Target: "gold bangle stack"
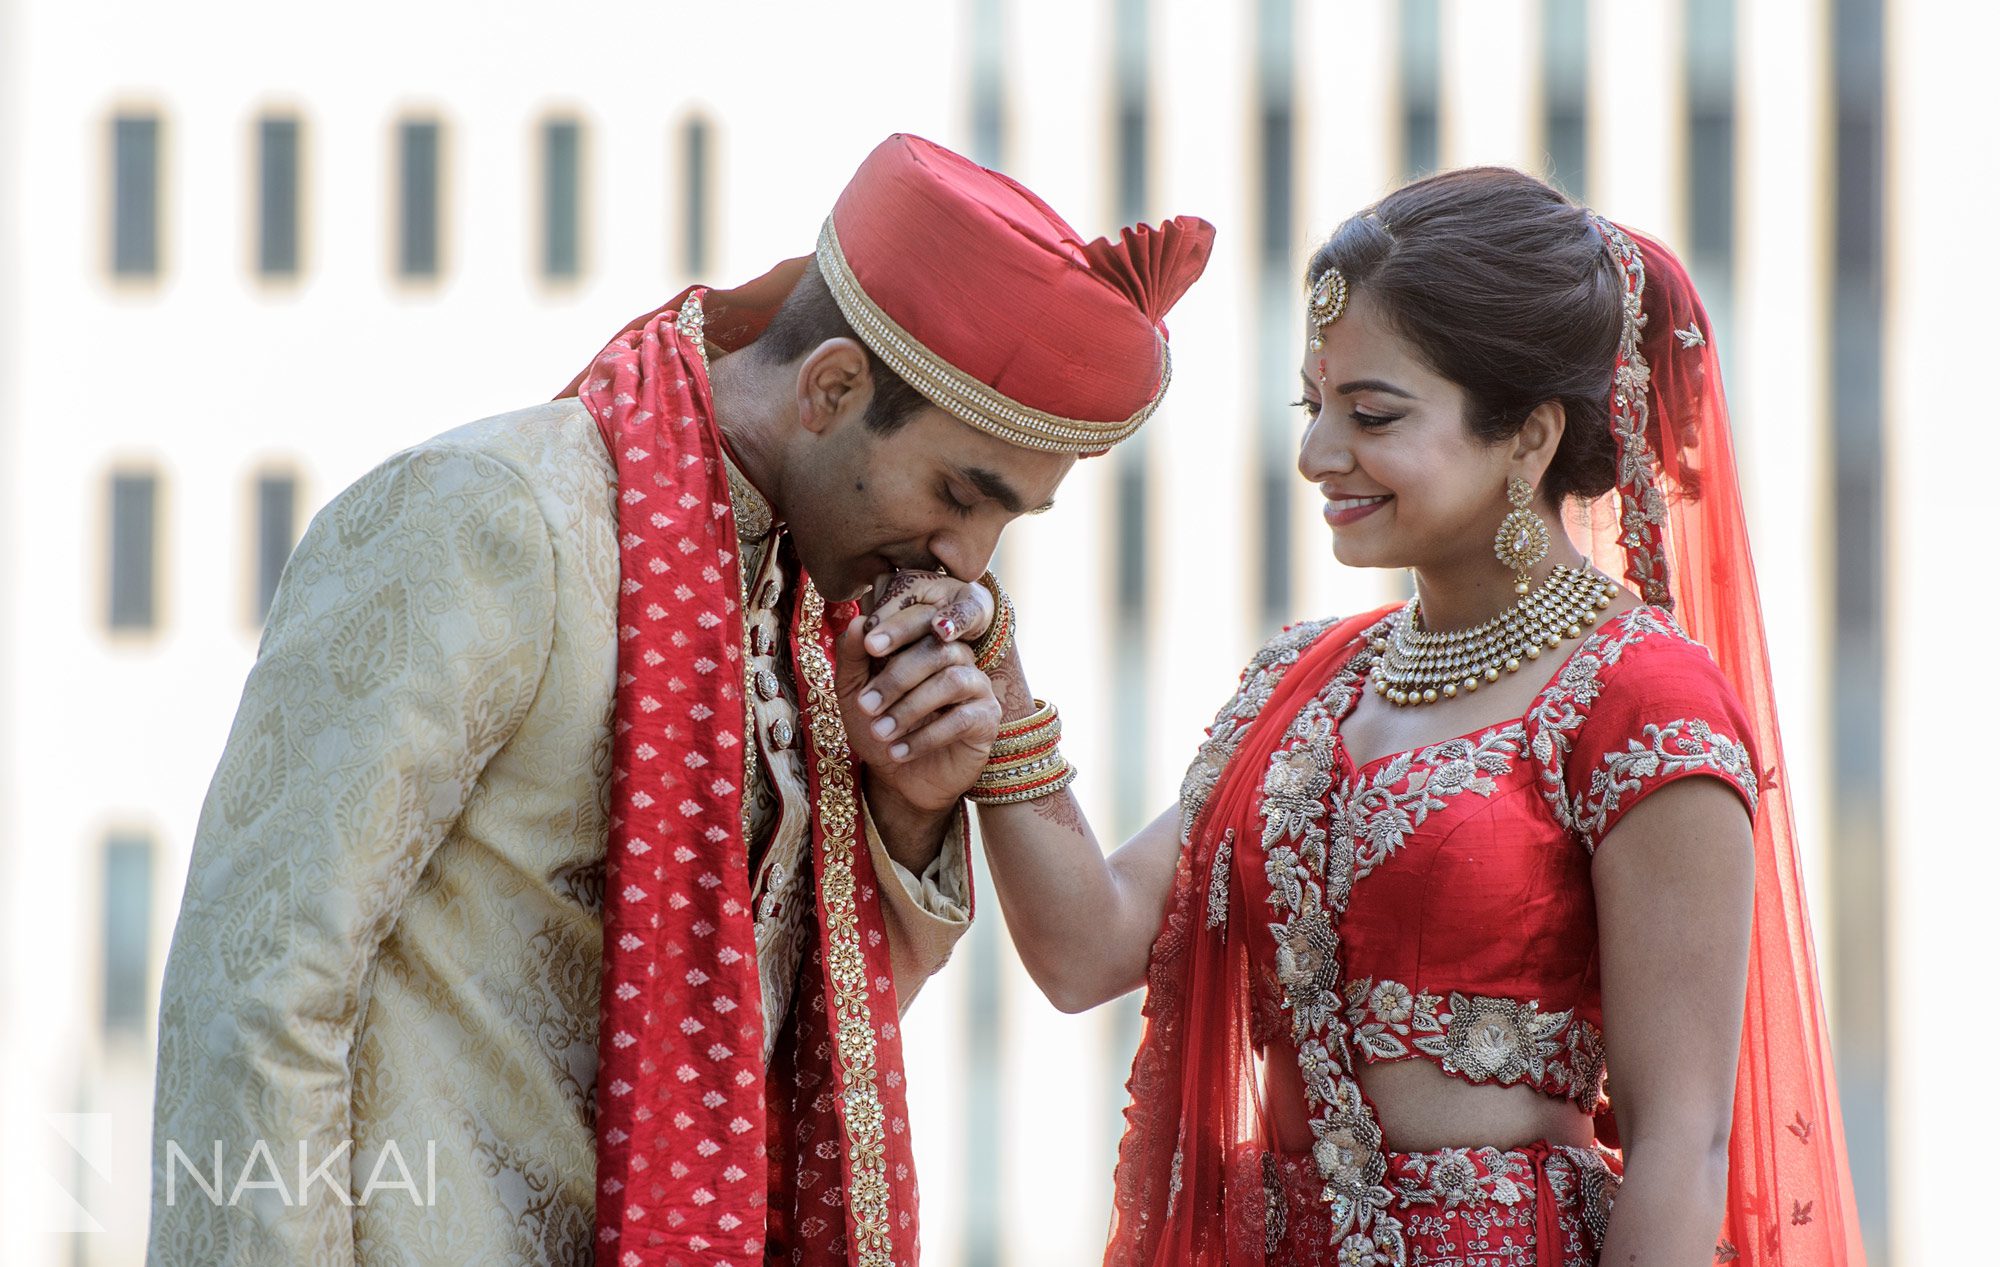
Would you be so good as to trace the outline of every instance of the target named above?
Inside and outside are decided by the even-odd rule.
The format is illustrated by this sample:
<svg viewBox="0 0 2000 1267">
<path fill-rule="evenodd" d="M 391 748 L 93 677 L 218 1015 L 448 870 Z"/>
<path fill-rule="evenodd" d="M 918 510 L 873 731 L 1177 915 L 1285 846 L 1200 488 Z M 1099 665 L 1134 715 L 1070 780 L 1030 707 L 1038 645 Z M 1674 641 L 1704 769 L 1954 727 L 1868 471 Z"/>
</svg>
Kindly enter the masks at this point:
<svg viewBox="0 0 2000 1267">
<path fill-rule="evenodd" d="M 986 587 L 994 598 L 995 614 L 990 626 L 972 646 L 976 667 L 982 672 L 991 673 L 1012 645 L 1016 621 L 1014 608 L 1009 597 L 990 569 L 979 578 L 980 583 Z"/>
<path fill-rule="evenodd" d="M 1037 698 L 1033 712 L 1001 727 L 986 765 L 967 797 L 976 804 L 995 805 L 1022 802 L 1057 793 L 1067 787 L 1077 772 L 1060 751 L 1061 721 L 1055 707 Z"/>
</svg>

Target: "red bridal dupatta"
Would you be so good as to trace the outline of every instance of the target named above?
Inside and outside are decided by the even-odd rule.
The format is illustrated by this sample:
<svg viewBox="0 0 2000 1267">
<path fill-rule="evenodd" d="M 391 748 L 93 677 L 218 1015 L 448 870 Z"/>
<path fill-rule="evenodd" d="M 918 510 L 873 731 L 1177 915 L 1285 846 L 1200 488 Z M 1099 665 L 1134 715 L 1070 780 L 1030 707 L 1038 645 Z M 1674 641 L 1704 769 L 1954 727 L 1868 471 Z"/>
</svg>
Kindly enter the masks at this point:
<svg viewBox="0 0 2000 1267">
<path fill-rule="evenodd" d="M 708 335 L 727 348 L 753 338 L 799 275 L 803 261 L 792 261 L 737 292 L 690 291 L 623 330 L 571 387 L 597 421 L 617 468 L 620 584 L 597 1090 L 596 1261 L 621 1267 L 753 1267 L 771 1250 L 803 1264 L 880 1267 L 917 1262 L 916 1198 L 904 1099 L 897 1007 L 881 910 L 866 852 L 856 774 L 833 689 L 832 632 L 853 615 L 849 604 L 830 610 L 803 579 L 790 623 L 807 748 L 816 902 L 815 936 L 767 1075 L 743 800 L 749 748 L 736 530 L 706 373 L 703 298 L 712 308 Z"/>
<path fill-rule="evenodd" d="M 1591 514 L 1591 553 L 1614 575 L 1618 566 L 1646 600 L 1670 605 L 1684 631 L 1708 648 L 1752 720 L 1762 791 L 1755 823 L 1755 897 L 1747 992 L 1732 1121 L 1728 1202 L 1716 1252 L 1717 1262 L 1794 1267 L 1861 1264 L 1865 1259 L 1849 1168 L 1780 736 L 1763 617 L 1750 550 L 1720 365 L 1707 313 L 1686 270 L 1670 249 L 1642 234 L 1596 221 L 1624 280 L 1628 315 L 1614 373 L 1612 423 L 1620 454 L 1619 491 Z"/>
<path fill-rule="evenodd" d="M 1264 1191 L 1233 1192 L 1231 1158 L 1241 1147 L 1270 1148 L 1258 1099 L 1257 1054 L 1251 1042 L 1249 939 L 1226 934 L 1240 919 L 1213 920 L 1207 912 L 1227 896 L 1228 851 L 1240 836 L 1246 849 L 1257 847 L 1267 780 L 1283 777 L 1272 759 L 1300 715 L 1362 645 L 1359 636 L 1384 614 L 1377 611 L 1339 623 L 1298 625 L 1265 648 L 1246 671 L 1238 693 L 1218 716 L 1182 788 L 1182 847 L 1165 923 L 1150 956 L 1145 1005 L 1146 1029 L 1128 1086 L 1132 1098 L 1116 1174 L 1116 1208 L 1107 1263 L 1112 1267 L 1238 1264 L 1231 1243 L 1263 1243 Z M 1254 1210 L 1258 1227 L 1252 1238 L 1230 1236 L 1225 1211 Z"/>
<path fill-rule="evenodd" d="M 1717 359 L 1706 314 L 1682 265 L 1660 244 L 1596 220 L 1625 284 L 1624 332 L 1613 374 L 1611 423 L 1620 450 L 1618 490 L 1590 510 L 1590 546 L 1600 566 L 1627 579 L 1646 601 L 1672 608 L 1686 633 L 1707 646 L 1753 722 L 1754 748 L 1767 764 L 1755 827 L 1756 891 L 1743 1034 L 1733 1108 L 1728 1196 L 1714 1261 L 1768 1267 L 1840 1267 L 1864 1263 L 1774 706 L 1770 670 Z M 1262 1244 L 1263 1193 L 1232 1191 L 1231 1157 L 1243 1148 L 1267 1148 L 1251 1029 L 1248 939 L 1226 934 L 1237 920 L 1208 918 L 1210 904 L 1232 901 L 1217 855 L 1240 837 L 1252 849 L 1271 818 L 1267 798 L 1325 797 L 1328 788 L 1291 788 L 1289 772 L 1314 763 L 1273 758 L 1313 742 L 1299 732 L 1379 611 L 1338 624 L 1298 626 L 1262 651 L 1214 726 L 1183 787 L 1183 847 L 1169 909 L 1149 962 L 1146 1031 L 1128 1084 L 1132 1099 L 1118 1163 L 1116 1208 L 1106 1263 L 1112 1267 L 1242 1264 L 1240 1244 Z M 1407 1260 L 1394 1220 L 1377 1220 L 1367 1204 L 1384 1147 L 1373 1110 L 1351 1078 L 1355 1057 L 1338 1022 L 1325 1057 L 1345 1099 L 1330 1109 L 1335 1169 L 1353 1182 L 1327 1188 L 1336 1223 L 1370 1264 L 1398 1267 Z M 1255 1212 L 1257 1235 L 1230 1237 L 1226 1220 Z M 1318 950 L 1338 956 L 1337 918 Z"/>
</svg>

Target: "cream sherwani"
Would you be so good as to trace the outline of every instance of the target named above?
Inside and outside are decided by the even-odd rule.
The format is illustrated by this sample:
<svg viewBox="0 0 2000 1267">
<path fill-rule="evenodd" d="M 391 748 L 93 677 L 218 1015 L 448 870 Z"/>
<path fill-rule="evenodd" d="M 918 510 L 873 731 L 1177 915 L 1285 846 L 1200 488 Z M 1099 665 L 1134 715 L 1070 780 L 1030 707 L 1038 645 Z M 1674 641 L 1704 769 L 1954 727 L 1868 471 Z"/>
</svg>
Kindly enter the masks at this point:
<svg viewBox="0 0 2000 1267">
<path fill-rule="evenodd" d="M 592 1124 L 618 568 L 614 468 L 589 414 L 568 399 L 469 425 L 395 456 L 345 492 L 314 520 L 288 567 L 200 822 L 161 1002 L 150 1262 L 160 1267 L 242 1264 L 585 1264 L 590 1262 L 595 1160 Z M 757 874 L 759 952 L 769 1028 L 777 1025 L 798 973 L 796 917 L 811 904 L 794 686 L 777 625 L 787 583 L 767 516 L 746 484 L 732 480 L 744 542 L 749 681 L 762 780 L 745 807 Z M 945 960 L 969 918 L 965 839 L 957 830 L 921 879 L 892 862 L 869 827 L 902 1007 Z"/>
</svg>

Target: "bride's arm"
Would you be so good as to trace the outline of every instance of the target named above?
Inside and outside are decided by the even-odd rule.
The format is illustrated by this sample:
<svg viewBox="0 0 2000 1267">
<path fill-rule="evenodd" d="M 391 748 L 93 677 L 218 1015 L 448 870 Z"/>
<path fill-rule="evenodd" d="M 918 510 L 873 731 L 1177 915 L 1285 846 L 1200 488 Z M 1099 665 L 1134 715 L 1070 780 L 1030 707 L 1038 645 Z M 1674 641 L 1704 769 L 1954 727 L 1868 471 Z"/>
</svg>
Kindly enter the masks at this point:
<svg viewBox="0 0 2000 1267">
<path fill-rule="evenodd" d="M 980 829 L 997 898 L 1023 963 L 1046 996 L 1062 1011 L 1080 1012 L 1115 998 L 1142 984 L 1151 947 L 1164 918 L 1178 856 L 1178 808 L 1172 806 L 1107 858 L 1070 789 L 1032 800 L 979 807 Z M 866 650 L 879 659 L 940 630 L 933 616 L 958 617 L 955 634 L 970 638 L 978 630 L 963 630 L 971 607 L 955 608 L 945 591 L 959 588 L 946 577 L 926 577 L 920 590 L 904 585 L 894 610 L 881 610 L 867 638 Z M 892 662 L 859 689 L 856 706 L 865 714 L 894 721 L 886 742 L 919 726 L 924 703 Z M 1033 711 L 1033 698 L 1016 647 L 990 672 L 1005 724 Z"/>
<path fill-rule="evenodd" d="M 1107 858 L 1070 788 L 1023 803 L 979 806 L 980 827 L 995 892 L 1022 961 L 1043 992 L 1063 1012 L 1080 1012 L 1122 995 L 1143 983 L 1150 949 L 1160 929 L 1170 895 L 1179 849 L 1179 808 L 1170 806 Z M 992 674 L 1006 720 L 1028 714 L 1034 703 L 1017 650 L 1010 651 Z"/>
<path fill-rule="evenodd" d="M 1625 1160 L 1625 1178 L 1613 1211 L 1601 1261 L 1623 1267 L 1709 1263 L 1724 1213 L 1730 1127 L 1748 958 L 1754 866 L 1751 824 L 1737 793 L 1715 778 L 1689 778 L 1659 791 L 1637 806 L 1607 835 L 1595 856 L 1593 874 L 1600 933 L 1606 1042 Z"/>
</svg>

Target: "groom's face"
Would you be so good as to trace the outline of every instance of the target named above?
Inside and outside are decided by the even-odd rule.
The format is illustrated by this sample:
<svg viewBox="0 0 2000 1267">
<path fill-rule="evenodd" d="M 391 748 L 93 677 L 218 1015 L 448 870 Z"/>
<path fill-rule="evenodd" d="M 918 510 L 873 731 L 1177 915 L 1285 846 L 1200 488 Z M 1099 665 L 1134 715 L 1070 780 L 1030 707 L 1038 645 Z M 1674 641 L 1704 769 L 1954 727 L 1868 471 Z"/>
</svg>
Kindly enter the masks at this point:
<svg viewBox="0 0 2000 1267">
<path fill-rule="evenodd" d="M 793 449 L 786 510 L 792 537 L 805 570 L 830 602 L 859 597 L 879 573 L 898 569 L 943 570 L 962 580 L 974 580 L 987 568 L 1003 527 L 1020 516 L 1046 509 L 1076 457 L 1012 446 L 926 404 L 889 432 L 872 429 L 864 422 L 865 397 L 857 397 L 836 410 L 825 426 Z"/>
</svg>

